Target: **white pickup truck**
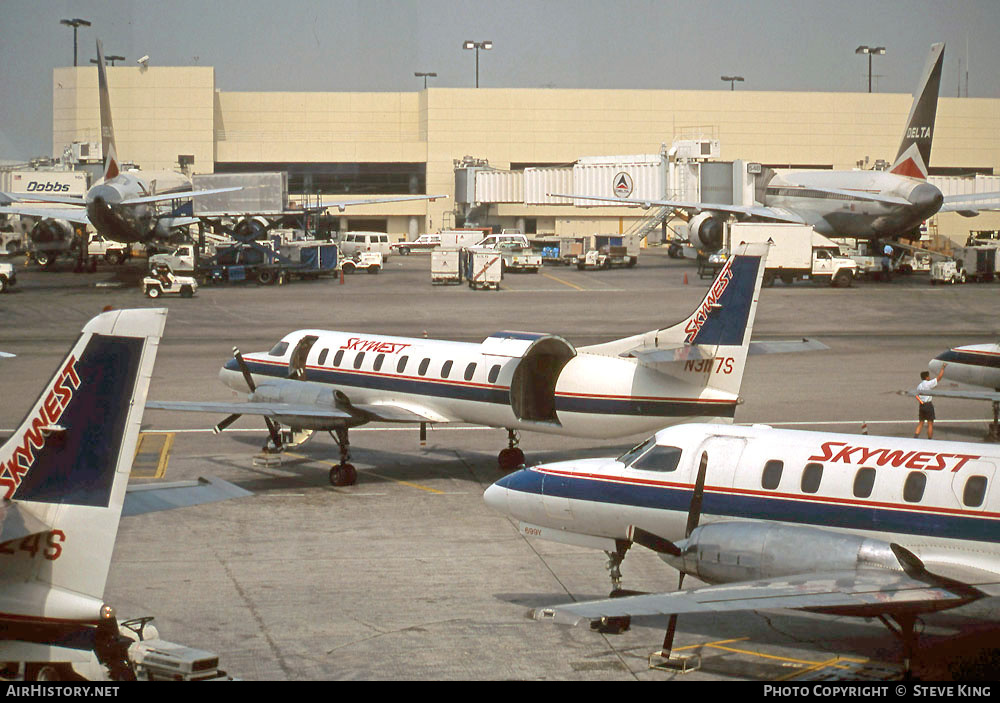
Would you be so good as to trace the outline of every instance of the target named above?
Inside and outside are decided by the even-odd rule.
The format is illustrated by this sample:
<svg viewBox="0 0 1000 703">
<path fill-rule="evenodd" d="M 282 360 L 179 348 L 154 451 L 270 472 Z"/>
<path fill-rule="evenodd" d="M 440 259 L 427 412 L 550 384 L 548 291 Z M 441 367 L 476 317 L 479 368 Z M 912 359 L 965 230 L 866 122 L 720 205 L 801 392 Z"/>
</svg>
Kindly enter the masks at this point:
<svg viewBox="0 0 1000 703">
<path fill-rule="evenodd" d="M 10 286 L 16 285 L 16 273 L 13 264 L 7 263 L 0 263 L 0 293 L 6 292 Z"/>
<path fill-rule="evenodd" d="M 88 257 L 103 257 L 109 264 L 118 265 L 130 258 L 131 254 L 131 249 L 129 245 L 123 243 L 105 239 L 102 235 L 96 234 L 91 237 L 88 246 Z"/>
<path fill-rule="evenodd" d="M 542 265 L 542 258 L 540 254 L 534 252 L 525 235 L 520 233 L 490 234 L 469 249 L 477 251 L 485 250 L 498 252 L 502 258 L 502 271 L 527 272 L 537 273 Z"/>
</svg>

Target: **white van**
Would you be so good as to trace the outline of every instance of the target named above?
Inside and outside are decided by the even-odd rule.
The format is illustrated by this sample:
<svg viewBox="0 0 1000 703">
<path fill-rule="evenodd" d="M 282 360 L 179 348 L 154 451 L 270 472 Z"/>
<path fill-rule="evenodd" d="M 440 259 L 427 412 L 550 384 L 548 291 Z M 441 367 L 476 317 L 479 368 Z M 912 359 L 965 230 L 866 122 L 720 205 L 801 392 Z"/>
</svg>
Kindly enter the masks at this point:
<svg viewBox="0 0 1000 703">
<path fill-rule="evenodd" d="M 357 253 L 368 252 L 380 252 L 384 258 L 388 258 L 391 252 L 389 237 L 387 233 L 371 232 L 347 232 L 341 234 L 338 239 L 341 255 L 345 257 L 350 257 Z"/>
</svg>

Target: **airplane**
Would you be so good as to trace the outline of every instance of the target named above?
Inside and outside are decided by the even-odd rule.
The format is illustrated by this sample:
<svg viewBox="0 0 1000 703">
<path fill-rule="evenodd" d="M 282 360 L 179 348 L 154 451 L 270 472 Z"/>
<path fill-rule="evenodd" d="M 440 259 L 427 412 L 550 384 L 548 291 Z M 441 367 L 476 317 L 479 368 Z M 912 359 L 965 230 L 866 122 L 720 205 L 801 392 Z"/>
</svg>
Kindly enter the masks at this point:
<svg viewBox="0 0 1000 703">
<path fill-rule="evenodd" d="M 46 676 L 72 676 L 71 665 L 89 662 L 94 655 L 114 680 L 135 679 L 126 651 L 131 641 L 120 638 L 115 609 L 102 599 L 122 512 L 131 515 L 251 494 L 218 479 L 127 487 L 155 358 L 166 317 L 166 309 L 106 311 L 90 321 L 14 434 L 0 446 L 0 564 L 0 662 L 43 662 Z"/>
<path fill-rule="evenodd" d="M 688 212 L 691 216 L 688 226 L 690 242 L 701 250 L 714 251 L 722 247 L 725 221 L 731 216 L 741 220 L 764 220 L 809 225 L 824 236 L 869 239 L 893 238 L 920 239 L 920 225 L 935 213 L 953 211 L 974 217 L 980 210 L 997 210 L 1000 193 L 946 196 L 927 180 L 945 44 L 933 44 L 918 86 L 896 158 L 887 172 L 870 170 L 838 171 L 834 170 L 790 171 L 778 174 L 770 168 L 757 179 L 760 203 L 749 206 L 672 200 L 643 200 L 626 198 L 552 193 L 553 196 L 652 207 L 667 207 Z"/>
<path fill-rule="evenodd" d="M 483 500 L 492 508 L 517 520 L 520 534 L 606 551 L 613 587 L 610 598 L 535 609 L 534 618 L 575 624 L 587 620 L 611 633 L 628 628 L 631 615 L 671 615 L 660 656 L 669 661 L 677 614 L 782 608 L 798 608 L 828 614 L 876 617 L 903 640 L 906 671 L 917 648 L 916 617 L 1000 594 L 1000 492 L 993 488 L 1000 452 L 990 445 L 781 429 L 760 425 L 691 424 L 665 428 L 618 458 L 600 458 L 542 464 L 508 474 L 486 489 Z M 650 549 L 681 573 L 677 592 L 644 594 L 621 589 L 621 563 L 633 543 Z M 681 591 L 685 573 L 711 585 Z"/>
<path fill-rule="evenodd" d="M 741 246 L 727 262 L 697 308 L 681 322 L 665 328 L 579 349 L 559 335 L 516 331 L 495 332 L 480 344 L 311 329 L 294 331 L 284 336 L 271 350 L 244 355 L 234 348 L 234 357 L 220 370 L 220 380 L 235 391 L 250 391 L 247 402 L 197 402 L 149 401 L 148 409 L 230 413 L 215 429 L 220 432 L 245 413 L 265 416 L 272 450 L 282 446 L 281 424 L 297 429 L 329 431 L 339 445 L 341 462 L 329 472 L 333 485 L 353 485 L 357 475 L 349 460 L 348 428 L 374 421 L 420 424 L 422 435 L 427 423 L 466 422 L 508 429 L 508 447 L 497 456 L 500 469 L 508 472 L 525 461 L 516 432 L 524 430 L 578 437 L 617 438 L 652 430 L 668 422 L 734 418 L 747 354 L 827 348 L 817 341 L 750 343 L 767 249 L 766 243 Z"/>
<path fill-rule="evenodd" d="M 954 347 L 939 355 L 929 362 L 931 373 L 936 376 L 943 364 L 945 368 L 942 380 L 988 389 L 990 390 L 953 389 L 939 387 L 926 392 L 927 395 L 965 399 L 990 401 L 992 405 L 993 417 L 986 439 L 995 442 L 1000 441 L 1000 343 L 989 343 Z"/>
<path fill-rule="evenodd" d="M 161 217 L 154 207 L 159 203 L 239 190 L 235 188 L 192 191 L 190 180 L 181 173 L 170 171 L 121 170 L 116 149 L 102 41 L 98 40 L 97 45 L 102 146 L 105 161 L 103 177 L 81 197 L 42 193 L 20 194 L 4 193 L 0 196 L 14 204 L 0 207 L 0 213 L 15 214 L 42 218 L 30 233 L 33 246 L 37 251 L 57 254 L 75 247 L 75 230 L 91 225 L 106 239 L 126 243 L 139 242 L 169 236 L 170 228 L 196 222 L 191 218 Z M 55 257 L 44 257 L 44 261 L 54 261 Z"/>
</svg>

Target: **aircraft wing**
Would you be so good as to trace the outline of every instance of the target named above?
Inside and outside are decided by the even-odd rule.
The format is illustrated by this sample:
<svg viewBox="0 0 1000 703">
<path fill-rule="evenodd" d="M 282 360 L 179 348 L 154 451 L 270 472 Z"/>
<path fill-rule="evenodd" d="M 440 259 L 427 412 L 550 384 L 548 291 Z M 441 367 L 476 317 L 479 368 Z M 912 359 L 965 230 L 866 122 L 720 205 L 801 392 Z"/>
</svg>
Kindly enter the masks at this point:
<svg viewBox="0 0 1000 703">
<path fill-rule="evenodd" d="M 621 353 L 622 357 L 633 357 L 646 364 L 665 363 L 715 358 L 716 354 L 715 347 L 703 345 L 687 345 L 672 348 L 640 347 Z M 800 340 L 783 340 L 750 342 L 748 353 L 754 355 L 826 350 L 830 347 L 814 339 L 804 338 Z"/>
<path fill-rule="evenodd" d="M 983 210 L 991 211 L 1000 209 L 1000 192 L 968 194 L 945 196 L 939 212 L 958 212 L 962 214 L 974 215 Z"/>
<path fill-rule="evenodd" d="M 49 203 L 68 204 L 82 206 L 86 205 L 84 196 L 66 196 L 52 195 L 41 193 L 36 193 L 26 194 L 2 192 L 0 198 L 15 202 L 23 202 L 27 201 L 32 202 Z"/>
<path fill-rule="evenodd" d="M 313 210 L 317 209 L 322 210 L 336 208 L 343 212 L 349 206 L 382 203 L 418 200 L 435 200 L 439 198 L 447 198 L 447 194 L 440 194 L 436 195 L 422 195 L 402 196 L 368 199 L 362 199 L 350 201 L 325 201 L 315 207 L 309 206 L 306 210 Z"/>
<path fill-rule="evenodd" d="M 59 219 L 82 224 L 90 224 L 86 209 L 82 206 L 78 208 L 66 208 L 46 207 L 44 203 L 35 204 L 27 203 L 20 203 L 7 206 L 0 206 L 0 214 L 13 214 L 55 219 Z"/>
<path fill-rule="evenodd" d="M 253 495 L 252 493 L 223 480 L 212 477 L 200 477 L 196 480 L 154 484 L 128 485 L 121 516 L 130 516 L 197 505 Z"/>
<path fill-rule="evenodd" d="M 376 404 L 351 404 L 352 408 L 360 410 L 371 416 L 373 420 L 387 422 L 410 423 L 426 422 L 431 423 L 444 423 L 452 420 L 428 409 L 415 406 L 402 406 L 395 404 L 380 403 Z"/>
<path fill-rule="evenodd" d="M 669 207 L 680 210 L 687 210 L 697 213 L 708 211 L 715 211 L 726 212 L 747 217 L 757 217 L 798 224 L 807 224 L 803 218 L 787 209 L 762 206 L 744 206 L 728 204 L 667 200 L 643 200 L 597 196 L 567 194 L 549 193 L 550 197 L 561 197 L 575 199 L 605 201 L 630 206 L 639 206 L 644 208 L 657 207 Z"/>
<path fill-rule="evenodd" d="M 122 200 L 121 205 L 133 205 L 199 197 L 222 193 L 242 190 L 242 186 L 222 188 L 174 192 L 126 199 Z"/>
<path fill-rule="evenodd" d="M 1000 392 L 996 391 L 982 390 L 955 390 L 933 389 L 928 391 L 922 391 L 919 395 L 929 395 L 937 397 L 943 397 L 1000 402 Z M 917 391 L 911 390 L 904 393 L 911 397 L 917 395 Z"/>
<path fill-rule="evenodd" d="M 351 413 L 332 407 L 321 408 L 315 405 L 262 401 L 227 402 L 147 401 L 146 408 L 151 409 L 202 412 L 221 414 L 238 414 L 259 415 L 274 418 L 281 416 L 300 416 L 333 419 L 347 419 L 355 416 Z"/>
<path fill-rule="evenodd" d="M 702 613 L 783 608 L 869 608 L 876 610 L 905 606 L 919 607 L 939 604 L 943 601 L 967 599 L 970 595 L 959 588 L 950 588 L 916 579 L 902 572 L 871 569 L 860 569 L 856 571 L 829 572 L 751 581 L 665 593 L 658 593 L 575 603 L 536 609 L 531 614 L 537 620 L 550 620 L 573 625 L 606 617 Z M 989 595 L 1000 587 L 993 574 L 994 583 L 978 596 Z"/>
</svg>

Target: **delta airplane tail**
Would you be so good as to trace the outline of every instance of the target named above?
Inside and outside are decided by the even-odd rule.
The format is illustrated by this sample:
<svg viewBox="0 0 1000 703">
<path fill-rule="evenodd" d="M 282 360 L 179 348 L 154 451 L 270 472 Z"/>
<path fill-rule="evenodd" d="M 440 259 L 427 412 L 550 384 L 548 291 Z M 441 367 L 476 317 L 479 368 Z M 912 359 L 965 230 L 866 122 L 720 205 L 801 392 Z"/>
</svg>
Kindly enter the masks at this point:
<svg viewBox="0 0 1000 703">
<path fill-rule="evenodd" d="M 166 320 L 166 309 L 112 310 L 92 319 L 14 434 L 0 448 L 0 490 L 4 498 L 0 511 L 0 627 L 8 634 L 2 639 L 31 639 L 39 631 L 83 622 L 97 624 L 108 617 L 102 600 L 157 349 Z"/>
<path fill-rule="evenodd" d="M 107 181 L 119 175 L 119 168 L 112 121 L 108 84 L 102 42 L 97 39 L 98 69 L 102 147 L 105 163 L 103 180 Z"/>
<path fill-rule="evenodd" d="M 926 180 L 927 179 L 942 69 L 945 43 L 933 44 L 917 89 L 897 156 L 889 171 L 893 174 Z"/>
<path fill-rule="evenodd" d="M 580 352 L 609 353 L 636 358 L 640 362 L 688 382 L 733 395 L 738 395 L 750 347 L 750 340 L 758 303 L 768 248 L 768 244 L 741 244 L 728 260 L 701 302 L 687 318 L 672 326 L 600 345 L 582 348 Z"/>
</svg>

